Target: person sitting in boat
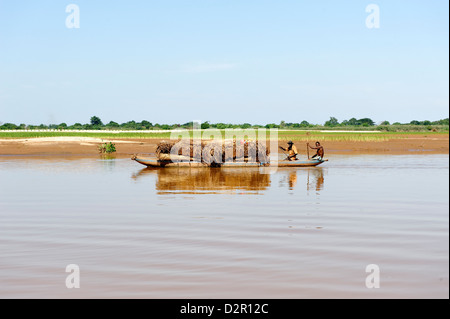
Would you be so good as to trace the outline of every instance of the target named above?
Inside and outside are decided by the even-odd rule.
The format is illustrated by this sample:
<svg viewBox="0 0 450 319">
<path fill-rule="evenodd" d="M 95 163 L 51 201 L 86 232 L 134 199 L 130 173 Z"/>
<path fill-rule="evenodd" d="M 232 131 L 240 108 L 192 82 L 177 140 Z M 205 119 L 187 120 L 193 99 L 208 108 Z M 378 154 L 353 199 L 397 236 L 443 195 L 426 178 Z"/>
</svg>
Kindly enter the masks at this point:
<svg viewBox="0 0 450 319">
<path fill-rule="evenodd" d="M 293 160 L 297 160 L 297 157 L 298 153 L 297 149 L 292 141 L 289 141 L 288 144 L 288 148 L 286 149 L 280 146 L 280 150 L 281 149 L 284 151 L 288 151 L 289 153 L 287 160 L 291 161 Z"/>
<path fill-rule="evenodd" d="M 313 147 L 308 143 L 307 142 L 307 146 L 311 148 L 312 149 L 316 149 L 317 151 L 317 153 L 311 157 L 313 158 L 311 159 L 316 159 L 320 161 L 322 161 L 324 156 L 324 150 L 323 146 L 320 145 L 320 142 L 317 141 L 315 144 L 315 147 Z"/>
</svg>

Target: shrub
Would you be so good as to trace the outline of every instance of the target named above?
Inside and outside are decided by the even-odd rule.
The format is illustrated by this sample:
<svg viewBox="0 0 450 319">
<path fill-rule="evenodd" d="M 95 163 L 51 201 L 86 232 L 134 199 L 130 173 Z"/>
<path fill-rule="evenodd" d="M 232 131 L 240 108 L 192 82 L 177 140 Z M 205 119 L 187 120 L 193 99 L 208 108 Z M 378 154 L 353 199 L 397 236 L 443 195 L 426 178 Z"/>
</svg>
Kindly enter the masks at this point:
<svg viewBox="0 0 450 319">
<path fill-rule="evenodd" d="M 114 144 L 111 142 L 108 143 L 100 144 L 98 148 L 100 153 L 112 153 L 116 152 L 115 144 Z"/>
</svg>

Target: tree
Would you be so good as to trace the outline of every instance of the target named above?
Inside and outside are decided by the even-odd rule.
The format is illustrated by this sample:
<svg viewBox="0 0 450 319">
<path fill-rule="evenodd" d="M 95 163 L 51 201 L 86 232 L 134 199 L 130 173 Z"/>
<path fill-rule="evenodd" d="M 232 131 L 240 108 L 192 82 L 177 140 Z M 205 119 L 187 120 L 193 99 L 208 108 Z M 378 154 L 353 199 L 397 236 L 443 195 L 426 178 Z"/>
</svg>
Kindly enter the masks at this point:
<svg viewBox="0 0 450 319">
<path fill-rule="evenodd" d="M 432 122 L 433 125 L 447 125 L 448 127 L 449 123 L 449 118 L 445 118 L 447 119 L 442 119 L 438 121 Z"/>
<path fill-rule="evenodd" d="M 358 121 L 361 125 L 368 126 L 374 126 L 375 124 L 373 120 L 369 118 L 361 118 L 363 119 L 359 119 Z"/>
<path fill-rule="evenodd" d="M 92 116 L 90 120 L 90 124 L 93 126 L 103 126 L 103 124 L 100 118 L 96 116 Z"/>
<path fill-rule="evenodd" d="M 384 121 L 379 125 L 390 125 L 390 122 L 388 121 Z"/>
<path fill-rule="evenodd" d="M 308 121 L 304 120 L 300 123 L 301 128 L 302 127 L 309 127 L 310 125 L 310 123 Z"/>
<path fill-rule="evenodd" d="M 141 122 L 141 126 L 146 129 L 150 129 L 152 127 L 152 123 L 148 121 L 144 120 Z"/>
<path fill-rule="evenodd" d="M 334 117 L 330 117 L 330 120 L 326 122 L 325 122 L 324 126 L 329 127 L 334 127 L 339 125 L 339 121 Z"/>
<path fill-rule="evenodd" d="M 118 128 L 120 126 L 117 122 L 111 121 L 107 124 L 106 123 L 106 127 L 111 128 Z"/>
<path fill-rule="evenodd" d="M 191 121 L 192 122 L 188 122 L 181 125 L 181 127 L 188 129 L 192 128 L 193 126 L 193 122 Z"/>
<path fill-rule="evenodd" d="M 201 129 L 209 129 L 210 127 L 209 121 L 207 121 L 201 124 Z"/>
<path fill-rule="evenodd" d="M 217 123 L 216 126 L 216 128 L 220 130 L 228 128 L 228 125 L 224 123 Z"/>
<path fill-rule="evenodd" d="M 3 124 L 0 128 L 0 129 L 7 130 L 14 130 L 18 129 L 18 126 L 14 124 L 10 123 L 7 123 Z"/>
<path fill-rule="evenodd" d="M 360 125 L 360 124 L 356 118 L 350 118 L 352 119 L 348 120 L 348 125 L 353 126 L 355 126 Z"/>
<path fill-rule="evenodd" d="M 136 123 L 133 119 L 132 121 L 127 121 L 129 122 L 123 123 L 119 126 L 126 129 L 135 130 L 136 128 Z"/>
</svg>

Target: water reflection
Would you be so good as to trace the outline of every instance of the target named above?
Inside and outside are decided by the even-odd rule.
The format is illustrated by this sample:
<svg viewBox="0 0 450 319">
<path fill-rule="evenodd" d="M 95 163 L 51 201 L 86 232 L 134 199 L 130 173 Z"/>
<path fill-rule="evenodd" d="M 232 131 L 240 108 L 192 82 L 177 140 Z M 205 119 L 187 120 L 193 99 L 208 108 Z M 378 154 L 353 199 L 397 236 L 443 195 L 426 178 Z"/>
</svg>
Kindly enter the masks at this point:
<svg viewBox="0 0 450 319">
<path fill-rule="evenodd" d="M 292 171 L 291 173 L 290 171 L 289 178 L 289 189 L 292 190 L 294 189 L 297 183 L 297 173 L 296 171 Z"/>
<path fill-rule="evenodd" d="M 299 187 L 298 182 L 301 185 L 305 185 L 306 182 L 306 187 L 307 191 L 313 190 L 319 191 L 323 190 L 324 184 L 324 172 L 323 168 L 315 167 L 310 168 L 301 168 L 295 169 L 291 168 L 287 169 L 281 169 L 279 172 L 283 174 L 283 176 L 280 181 L 280 187 L 288 187 L 291 191 Z"/>
<path fill-rule="evenodd" d="M 99 160 L 102 164 L 103 168 L 108 171 L 113 171 L 115 167 L 116 163 L 116 157 L 115 155 L 107 154 L 100 154 L 99 159 Z"/>
<path fill-rule="evenodd" d="M 316 191 L 319 191 L 323 189 L 324 185 L 324 178 L 323 169 L 321 168 L 316 168 L 312 169 L 308 169 L 307 182 L 307 189 L 308 191 L 312 189 L 314 187 Z"/>
<path fill-rule="evenodd" d="M 277 175 L 264 174 L 257 168 L 211 168 L 207 169 L 203 168 L 145 168 L 140 171 L 132 175 L 132 179 L 138 180 L 152 176 L 156 177 L 155 187 L 159 194 L 181 193 L 186 194 L 211 193 L 238 193 L 241 191 L 252 194 L 258 194 L 268 189 L 271 185 L 271 178 Z M 294 169 L 283 169 L 278 172 L 284 176 L 281 181 L 280 187 L 286 187 L 293 191 L 299 184 L 306 185 L 308 191 L 314 189 L 318 191 L 322 190 L 324 185 L 324 173 L 322 168 Z"/>
<path fill-rule="evenodd" d="M 228 169 L 212 168 L 208 169 L 202 168 L 184 168 L 156 169 L 146 168 L 131 176 L 136 180 L 150 174 L 156 174 L 156 189 L 159 194 L 176 192 L 177 193 L 191 194 L 202 193 L 231 193 L 241 191 L 248 193 L 258 194 L 270 187 L 270 175 L 261 173 L 259 168 L 226 168 Z"/>
</svg>

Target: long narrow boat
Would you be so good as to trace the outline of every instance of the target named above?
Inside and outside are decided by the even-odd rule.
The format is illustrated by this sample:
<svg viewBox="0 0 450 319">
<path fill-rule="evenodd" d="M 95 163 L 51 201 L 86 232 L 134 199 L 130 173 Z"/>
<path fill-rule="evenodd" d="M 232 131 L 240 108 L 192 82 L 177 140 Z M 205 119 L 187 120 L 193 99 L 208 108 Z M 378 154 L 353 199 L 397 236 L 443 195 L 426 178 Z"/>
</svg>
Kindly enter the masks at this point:
<svg viewBox="0 0 450 319">
<path fill-rule="evenodd" d="M 287 161 L 283 160 L 276 163 L 267 164 L 256 162 L 234 162 L 218 164 L 217 167 L 263 167 L 267 166 L 290 167 L 312 167 L 317 166 L 329 160 L 309 160 L 303 161 L 299 160 L 293 161 Z M 143 165 L 150 167 L 211 167 L 205 163 L 197 162 L 173 162 L 169 160 L 160 160 L 155 157 L 145 157 L 134 155 L 131 159 Z"/>
</svg>

